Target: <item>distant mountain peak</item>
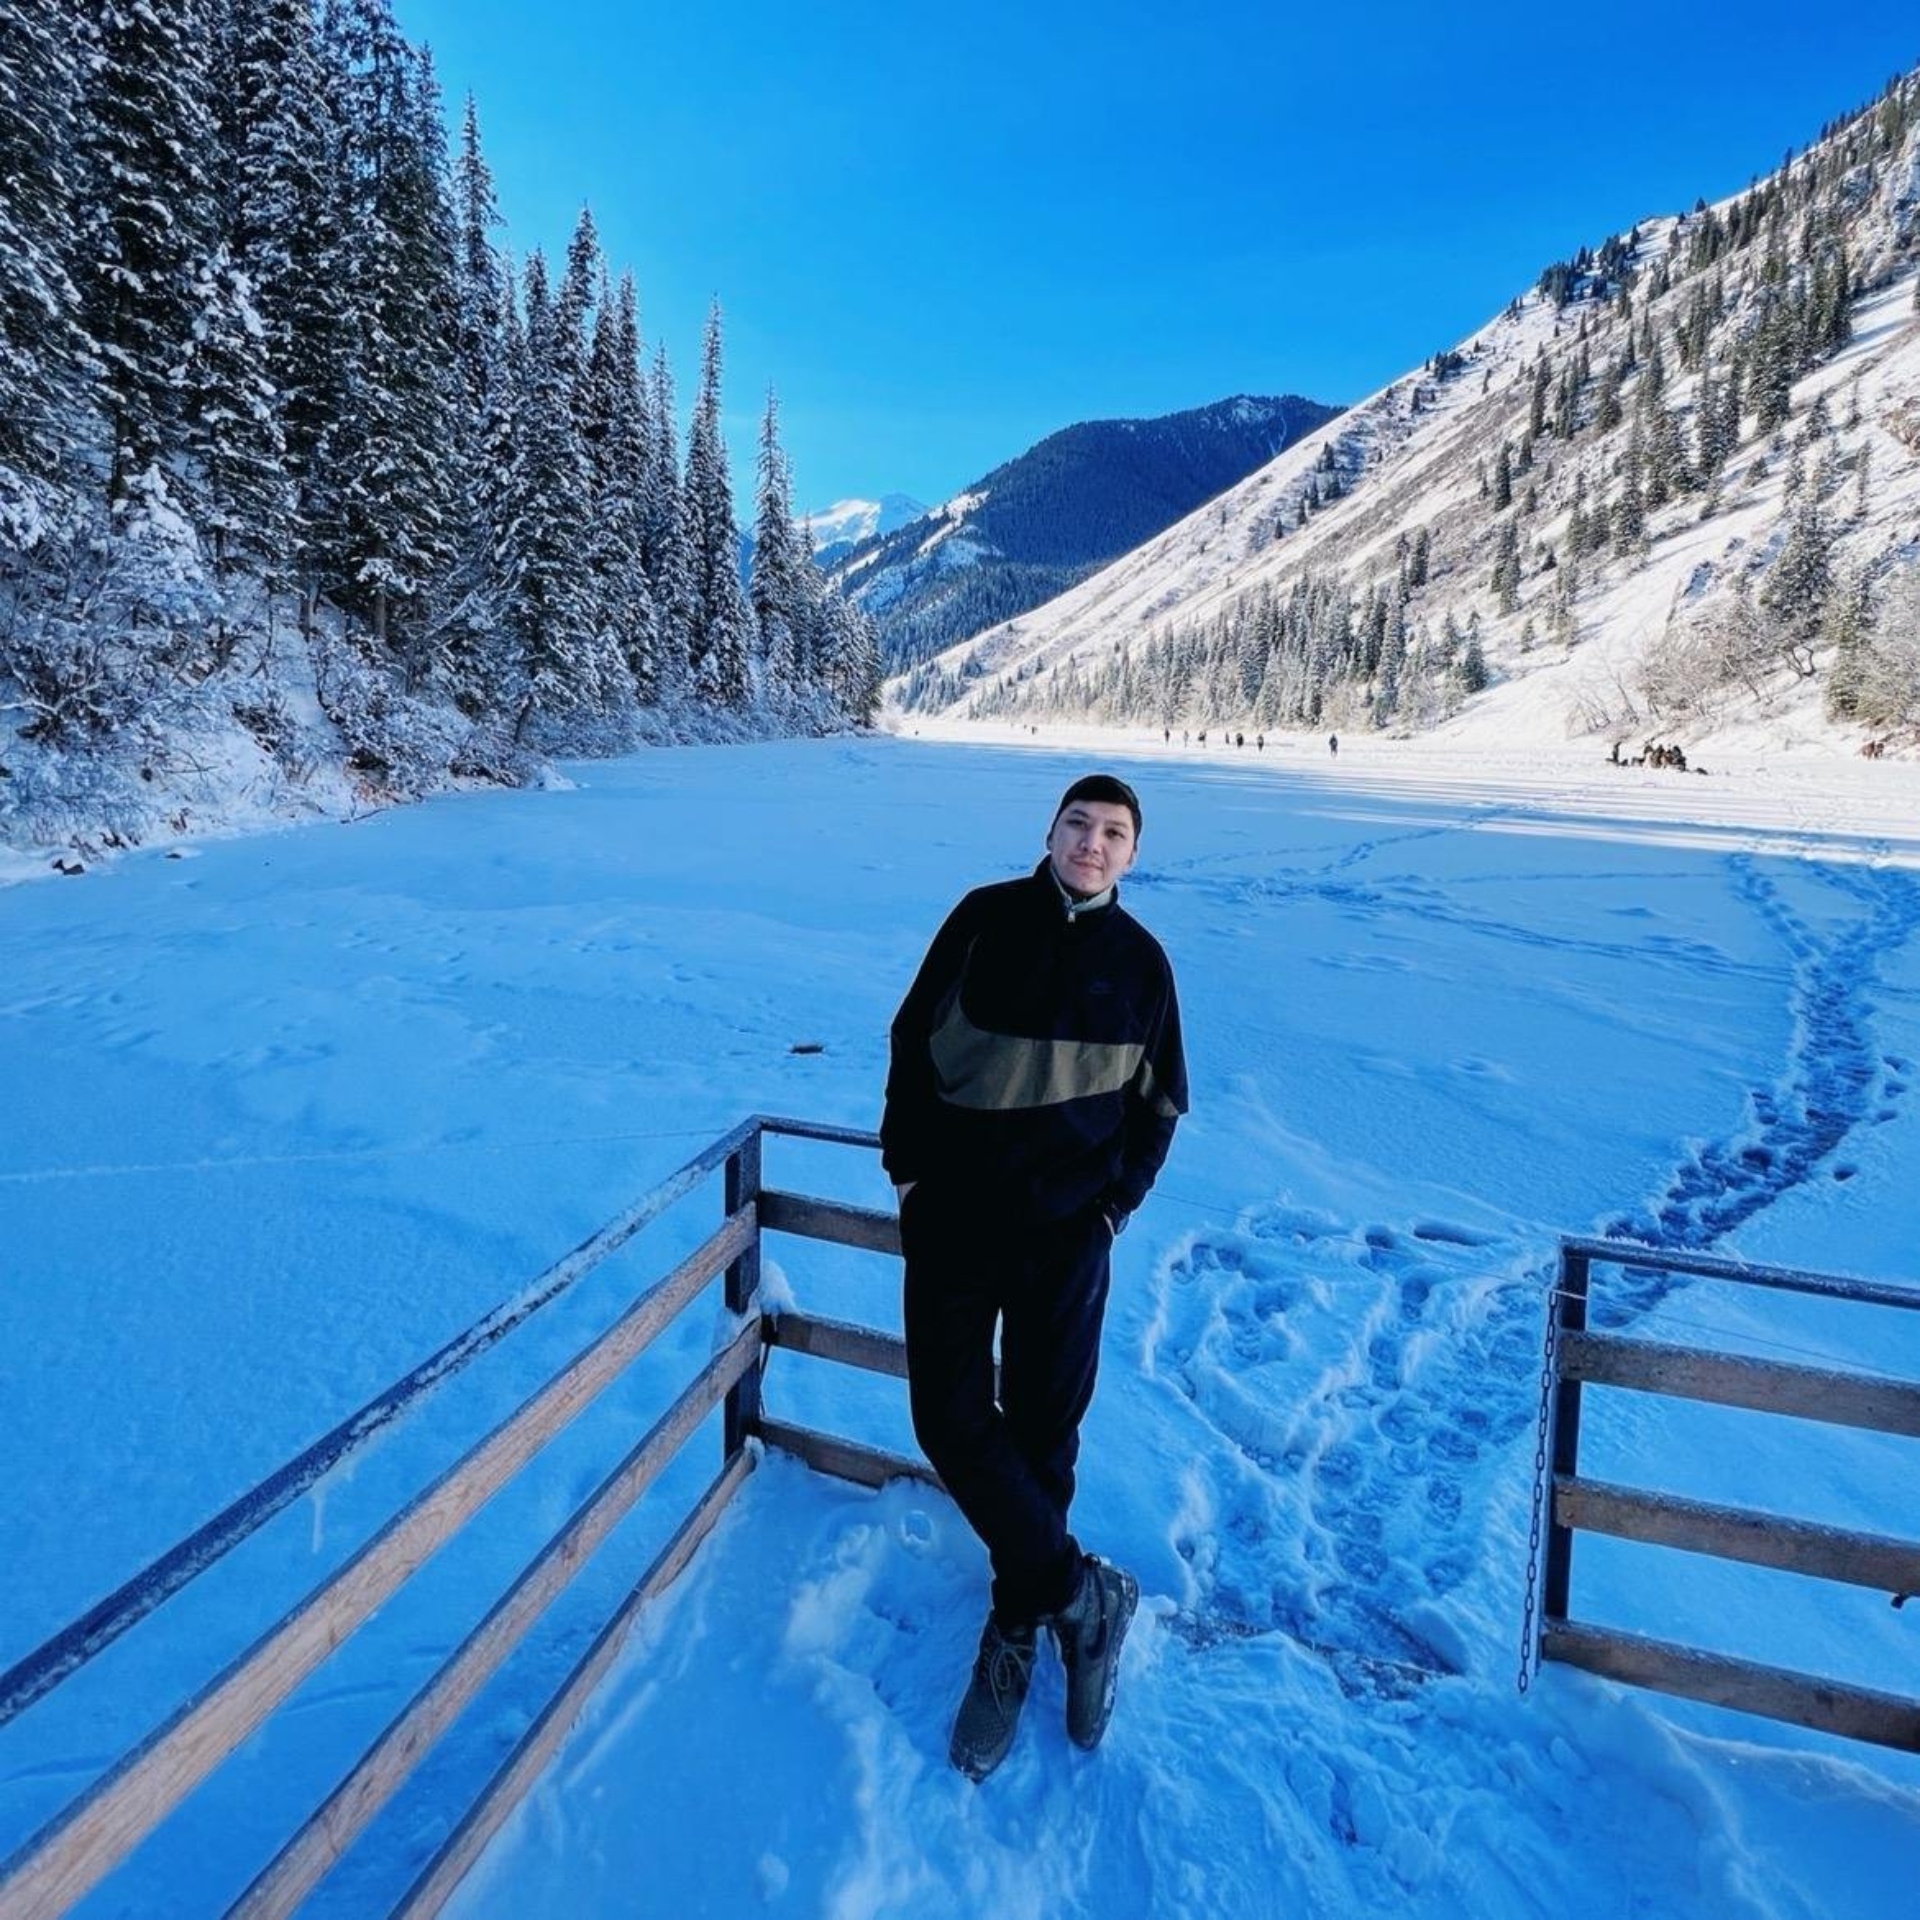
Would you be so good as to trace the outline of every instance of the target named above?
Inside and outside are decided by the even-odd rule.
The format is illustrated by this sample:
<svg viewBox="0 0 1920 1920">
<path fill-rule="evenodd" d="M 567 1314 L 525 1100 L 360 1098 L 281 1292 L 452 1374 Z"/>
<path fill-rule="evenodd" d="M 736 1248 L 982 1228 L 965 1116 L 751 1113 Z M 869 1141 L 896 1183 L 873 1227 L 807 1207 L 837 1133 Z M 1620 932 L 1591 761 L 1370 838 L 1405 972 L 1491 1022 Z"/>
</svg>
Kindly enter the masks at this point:
<svg viewBox="0 0 1920 1920">
<path fill-rule="evenodd" d="M 1238 481 L 1333 416 L 1337 409 L 1294 396 L 1237 396 L 1167 416 L 1085 422 L 1059 429 L 930 511 L 840 550 L 832 565 L 846 592 L 876 620 L 885 657 L 898 668 L 1049 599 Z"/>
<path fill-rule="evenodd" d="M 807 516 L 816 557 L 825 566 L 861 542 L 889 532 L 923 516 L 928 510 L 920 502 L 901 492 L 887 492 L 874 499 L 854 498 L 837 501 L 832 506 Z"/>
</svg>

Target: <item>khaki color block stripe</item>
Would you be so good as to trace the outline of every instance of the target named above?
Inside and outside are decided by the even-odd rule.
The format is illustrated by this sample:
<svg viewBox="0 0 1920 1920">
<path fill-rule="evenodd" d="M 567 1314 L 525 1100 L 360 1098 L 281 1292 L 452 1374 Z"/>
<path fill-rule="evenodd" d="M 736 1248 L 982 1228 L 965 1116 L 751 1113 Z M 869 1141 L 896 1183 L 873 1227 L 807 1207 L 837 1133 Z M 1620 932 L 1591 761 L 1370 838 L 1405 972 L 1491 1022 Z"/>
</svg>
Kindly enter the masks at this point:
<svg viewBox="0 0 1920 1920">
<path fill-rule="evenodd" d="M 1145 1062 L 1143 1044 L 1038 1039 L 997 1034 L 977 1027 L 965 1016 L 956 990 L 929 1042 L 941 1097 L 950 1104 L 973 1110 L 996 1111 L 1039 1108 L 1124 1091 L 1135 1079 Z"/>
</svg>

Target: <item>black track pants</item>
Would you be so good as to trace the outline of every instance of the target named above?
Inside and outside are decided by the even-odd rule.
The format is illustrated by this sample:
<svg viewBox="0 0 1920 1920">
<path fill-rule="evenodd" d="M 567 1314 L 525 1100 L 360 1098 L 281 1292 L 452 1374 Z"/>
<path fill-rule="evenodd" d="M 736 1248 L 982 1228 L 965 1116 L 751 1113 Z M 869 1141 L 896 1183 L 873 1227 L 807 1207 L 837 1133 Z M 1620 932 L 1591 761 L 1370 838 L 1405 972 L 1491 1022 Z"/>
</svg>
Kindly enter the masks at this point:
<svg viewBox="0 0 1920 1920">
<path fill-rule="evenodd" d="M 1093 1393 L 1109 1278 L 1110 1231 L 1096 1208 L 1059 1223 L 1011 1229 L 980 1217 L 991 1208 L 976 1194 L 950 1189 L 937 1179 L 917 1185 L 906 1200 L 901 1223 L 905 1261 L 905 1330 L 914 1428 L 921 1447 L 992 1558 L 994 1611 L 1007 1624 L 1033 1621 L 1066 1605 L 1077 1577 L 1080 1551 L 1068 1528 L 1081 1423 Z M 994 1396 L 993 1337 L 996 1319 L 1001 1327 L 1001 1385 L 998 1405 Z"/>
</svg>

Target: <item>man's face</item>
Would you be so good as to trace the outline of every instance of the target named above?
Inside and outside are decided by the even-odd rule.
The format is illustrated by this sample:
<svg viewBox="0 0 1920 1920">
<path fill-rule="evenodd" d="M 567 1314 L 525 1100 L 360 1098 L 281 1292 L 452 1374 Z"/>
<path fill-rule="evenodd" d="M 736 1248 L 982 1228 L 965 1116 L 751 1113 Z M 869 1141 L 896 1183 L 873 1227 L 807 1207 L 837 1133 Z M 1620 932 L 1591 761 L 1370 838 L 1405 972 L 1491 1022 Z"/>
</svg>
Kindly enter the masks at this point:
<svg viewBox="0 0 1920 1920">
<path fill-rule="evenodd" d="M 1075 800 L 1064 809 L 1051 827 L 1046 843 L 1052 869 L 1060 884 L 1075 896 L 1086 898 L 1102 893 L 1124 875 L 1134 863 L 1137 847 L 1131 811 L 1123 804 L 1093 800 Z"/>
</svg>

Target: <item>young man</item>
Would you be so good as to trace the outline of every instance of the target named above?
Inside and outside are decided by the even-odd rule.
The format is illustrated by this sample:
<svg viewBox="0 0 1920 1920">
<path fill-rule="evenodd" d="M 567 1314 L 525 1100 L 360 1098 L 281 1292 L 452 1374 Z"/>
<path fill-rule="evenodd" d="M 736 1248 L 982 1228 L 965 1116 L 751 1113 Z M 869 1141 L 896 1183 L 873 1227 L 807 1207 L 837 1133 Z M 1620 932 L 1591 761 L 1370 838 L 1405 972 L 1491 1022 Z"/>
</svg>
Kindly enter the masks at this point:
<svg viewBox="0 0 1920 1920">
<path fill-rule="evenodd" d="M 1084 1749 L 1098 1745 L 1111 1715 L 1121 1646 L 1139 1595 L 1134 1577 L 1082 1551 L 1068 1529 L 1080 1425 L 1093 1393 L 1113 1240 L 1153 1183 L 1188 1100 L 1174 977 L 1160 945 L 1118 904 L 1118 883 L 1136 859 L 1142 815 L 1134 791 L 1112 775 L 1088 775 L 1066 790 L 1032 875 L 969 892 L 940 928 L 894 1021 L 882 1137 L 884 1164 L 898 1191 L 905 1265 L 905 1326 L 914 1428 L 924 1451 L 992 1558 L 992 1606 L 952 1733 L 951 1763 L 977 1781 L 1006 1757 L 1027 1694 L 1041 1625 L 1050 1628 L 1067 1670 L 1067 1732 Z M 1002 1357 L 996 1390 L 993 1343 L 998 1322 Z"/>
</svg>

